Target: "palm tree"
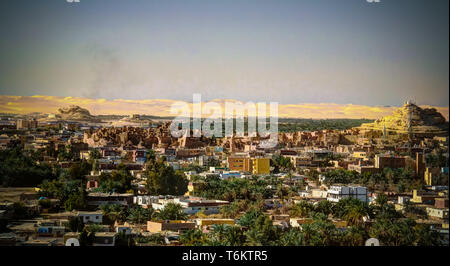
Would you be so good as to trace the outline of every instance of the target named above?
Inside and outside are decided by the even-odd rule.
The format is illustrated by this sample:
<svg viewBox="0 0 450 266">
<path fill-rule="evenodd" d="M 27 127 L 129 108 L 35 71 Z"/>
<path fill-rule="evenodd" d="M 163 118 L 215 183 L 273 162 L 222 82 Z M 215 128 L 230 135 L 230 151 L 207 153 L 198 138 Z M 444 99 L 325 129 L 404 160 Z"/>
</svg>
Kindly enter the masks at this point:
<svg viewBox="0 0 450 266">
<path fill-rule="evenodd" d="M 350 225 L 359 225 L 363 223 L 363 217 L 367 216 L 368 214 L 366 209 L 361 205 L 356 205 L 358 206 L 352 206 L 347 212 L 344 217 L 345 220 L 349 222 Z"/>
<path fill-rule="evenodd" d="M 294 228 L 282 234 L 282 235 L 280 238 L 279 244 L 282 246 L 300 246 L 304 245 L 303 240 L 303 235 L 301 231 L 297 229 Z"/>
<path fill-rule="evenodd" d="M 203 233 L 198 229 L 191 229 L 193 230 L 189 230 L 180 235 L 180 243 L 181 243 L 187 246 L 200 246 L 204 244 L 205 242 L 205 237 Z"/>
<path fill-rule="evenodd" d="M 151 220 L 154 213 L 153 209 L 149 208 L 145 209 L 146 208 L 136 207 L 138 208 L 133 208 L 129 210 L 129 214 L 127 218 L 127 220 L 134 223 L 141 224 Z"/>
<path fill-rule="evenodd" d="M 245 245 L 250 246 L 262 246 L 261 239 L 263 238 L 263 234 L 257 230 L 253 229 L 248 231 L 247 231 L 245 235 L 246 235 L 246 240 Z"/>
</svg>

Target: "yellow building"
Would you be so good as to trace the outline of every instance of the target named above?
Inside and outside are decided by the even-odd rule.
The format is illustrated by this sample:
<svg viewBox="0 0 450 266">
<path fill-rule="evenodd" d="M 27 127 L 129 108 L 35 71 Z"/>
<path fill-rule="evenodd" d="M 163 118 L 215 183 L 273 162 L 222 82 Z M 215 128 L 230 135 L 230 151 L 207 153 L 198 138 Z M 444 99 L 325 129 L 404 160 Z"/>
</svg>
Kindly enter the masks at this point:
<svg viewBox="0 0 450 266">
<path fill-rule="evenodd" d="M 202 219 L 196 219 L 196 223 L 198 227 L 202 228 L 204 226 L 221 225 L 221 224 L 234 225 L 235 223 L 233 219 L 226 219 L 208 218 L 204 218 Z"/>
<path fill-rule="evenodd" d="M 231 156 L 227 158 L 227 162 L 229 170 L 231 171 L 248 172 L 252 172 L 252 160 L 248 157 L 235 157 Z"/>
<path fill-rule="evenodd" d="M 253 167 L 253 171 L 251 172 L 255 175 L 265 175 L 270 174 L 270 159 L 268 158 L 253 158 L 252 161 Z"/>
<path fill-rule="evenodd" d="M 433 168 L 427 167 L 424 173 L 424 180 L 426 185 L 431 186 L 433 183 L 433 179 L 434 179 L 439 176 L 440 170 L 439 168 Z"/>
<path fill-rule="evenodd" d="M 203 183 L 201 182 L 189 182 L 188 185 L 188 190 L 185 194 L 185 196 L 195 196 L 199 189 L 199 187 L 203 185 Z"/>
<path fill-rule="evenodd" d="M 354 153 L 353 151 L 352 157 L 354 158 L 366 160 L 367 158 L 367 152 L 363 151 L 355 151 Z"/>
</svg>

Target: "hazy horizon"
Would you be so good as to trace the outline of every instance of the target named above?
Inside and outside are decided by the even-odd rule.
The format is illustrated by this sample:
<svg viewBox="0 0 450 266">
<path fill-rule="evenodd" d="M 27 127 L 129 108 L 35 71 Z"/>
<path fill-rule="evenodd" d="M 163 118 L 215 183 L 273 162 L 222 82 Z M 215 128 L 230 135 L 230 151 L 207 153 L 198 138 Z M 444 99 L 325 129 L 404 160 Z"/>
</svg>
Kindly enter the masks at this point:
<svg viewBox="0 0 450 266">
<path fill-rule="evenodd" d="M 156 99 L 136 100 L 120 99 L 108 100 L 104 98 L 97 99 L 80 97 L 66 97 L 35 95 L 36 96 L 12 96 L 0 95 L 0 113 L 7 113 L 26 114 L 35 112 L 46 113 L 57 113 L 58 108 L 74 105 L 88 109 L 94 115 L 120 115 L 141 114 L 159 116 L 175 116 L 170 113 L 170 108 L 177 100 L 165 99 Z M 352 104 L 320 103 L 300 103 L 296 104 L 278 104 L 278 116 L 281 118 L 302 118 L 325 119 L 341 118 L 358 119 L 362 118 L 371 119 L 377 119 L 390 114 L 400 106 L 372 106 Z M 434 107 L 449 121 L 449 107 L 444 107 L 424 105 L 418 105 L 424 108 Z M 215 102 L 222 105 L 222 109 L 225 101 L 233 102 L 240 101 L 233 99 L 225 99 L 227 100 L 216 99 L 211 101 L 202 99 L 202 103 L 209 102 Z M 192 99 L 186 102 L 192 109 Z"/>
</svg>

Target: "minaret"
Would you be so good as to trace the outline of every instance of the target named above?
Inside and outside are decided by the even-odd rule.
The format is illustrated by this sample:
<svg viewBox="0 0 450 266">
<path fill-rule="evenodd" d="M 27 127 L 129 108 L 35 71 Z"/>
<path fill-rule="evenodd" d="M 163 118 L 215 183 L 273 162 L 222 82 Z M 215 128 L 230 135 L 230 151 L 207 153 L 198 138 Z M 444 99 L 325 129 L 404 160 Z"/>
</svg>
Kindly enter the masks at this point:
<svg viewBox="0 0 450 266">
<path fill-rule="evenodd" d="M 387 136 L 386 131 L 385 122 L 384 120 L 383 131 L 383 137 L 386 138 Z"/>
</svg>

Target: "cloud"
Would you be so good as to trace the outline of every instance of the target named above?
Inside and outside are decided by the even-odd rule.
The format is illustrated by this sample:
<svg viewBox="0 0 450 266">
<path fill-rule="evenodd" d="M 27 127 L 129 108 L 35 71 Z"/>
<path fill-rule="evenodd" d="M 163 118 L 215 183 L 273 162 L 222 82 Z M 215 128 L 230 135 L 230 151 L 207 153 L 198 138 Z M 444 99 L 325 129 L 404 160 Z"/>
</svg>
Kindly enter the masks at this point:
<svg viewBox="0 0 450 266">
<path fill-rule="evenodd" d="M 87 109 L 94 115 L 107 114 L 128 115 L 133 113 L 160 116 L 173 116 L 170 112 L 170 107 L 177 101 L 166 99 L 130 100 L 120 99 L 108 100 L 103 98 L 99 99 L 80 97 L 68 97 L 46 96 L 39 95 L 31 96 L 12 96 L 0 95 L 0 112 L 5 113 L 17 113 L 24 114 L 33 112 L 50 113 L 56 113 L 58 108 L 73 105 L 77 105 Z M 322 103 L 300 103 L 298 104 L 279 104 L 278 113 L 280 118 L 311 118 L 315 119 L 334 118 L 361 118 L 376 119 L 391 114 L 398 107 L 386 106 L 372 106 L 348 104 Z M 449 106 L 445 107 L 434 107 L 449 121 Z M 225 101 L 238 102 L 235 100 L 227 100 L 215 99 L 213 102 L 220 104 L 223 108 Z M 187 104 L 192 108 L 192 103 Z M 429 108 L 433 106 L 421 106 Z"/>
</svg>

